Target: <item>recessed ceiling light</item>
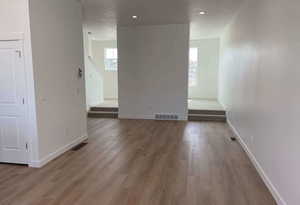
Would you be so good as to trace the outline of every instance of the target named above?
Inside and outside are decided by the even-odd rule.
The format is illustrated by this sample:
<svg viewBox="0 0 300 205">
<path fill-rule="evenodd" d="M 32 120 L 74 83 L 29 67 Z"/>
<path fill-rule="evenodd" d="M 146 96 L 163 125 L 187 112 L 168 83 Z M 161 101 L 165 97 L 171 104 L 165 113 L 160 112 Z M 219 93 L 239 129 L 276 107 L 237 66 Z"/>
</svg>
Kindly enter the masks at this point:
<svg viewBox="0 0 300 205">
<path fill-rule="evenodd" d="M 132 16 L 133 19 L 137 19 L 139 17 L 135 15 Z"/>
<path fill-rule="evenodd" d="M 208 13 L 205 11 L 200 11 L 199 13 L 200 15 L 204 15 Z"/>
</svg>

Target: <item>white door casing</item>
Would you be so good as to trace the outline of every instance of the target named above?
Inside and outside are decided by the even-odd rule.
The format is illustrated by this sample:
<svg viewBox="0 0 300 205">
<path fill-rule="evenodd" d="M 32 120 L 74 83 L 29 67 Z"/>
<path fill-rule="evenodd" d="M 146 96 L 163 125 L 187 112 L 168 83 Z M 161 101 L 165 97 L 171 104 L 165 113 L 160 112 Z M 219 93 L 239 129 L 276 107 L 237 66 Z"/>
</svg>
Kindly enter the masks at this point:
<svg viewBox="0 0 300 205">
<path fill-rule="evenodd" d="M 26 140 L 25 128 L 26 112 L 26 93 L 25 70 L 23 54 L 23 49 L 22 41 L 0 41 L 0 162 L 27 164 L 28 162 L 28 146 Z"/>
</svg>

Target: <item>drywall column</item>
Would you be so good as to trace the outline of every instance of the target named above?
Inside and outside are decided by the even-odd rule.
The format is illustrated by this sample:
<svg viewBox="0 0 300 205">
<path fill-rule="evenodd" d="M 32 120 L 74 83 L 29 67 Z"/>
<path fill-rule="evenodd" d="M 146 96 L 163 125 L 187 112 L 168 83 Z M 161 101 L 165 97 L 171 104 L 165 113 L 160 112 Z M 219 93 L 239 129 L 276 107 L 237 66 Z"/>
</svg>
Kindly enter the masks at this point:
<svg viewBox="0 0 300 205">
<path fill-rule="evenodd" d="M 189 25 L 185 24 L 176 24 L 172 25 L 143 26 L 123 27 L 118 27 L 117 31 L 119 62 L 119 109 L 119 118 L 130 118 L 153 119 L 156 113 L 167 113 L 178 114 L 180 120 L 185 120 L 187 117 L 188 69 L 189 30 Z"/>
<path fill-rule="evenodd" d="M 29 0 L 29 6 L 33 64 L 36 96 L 39 145 L 39 159 L 34 165 L 41 166 L 86 138 L 87 132 L 85 92 L 85 83 L 83 78 L 79 78 L 78 73 L 79 68 L 84 69 L 84 61 L 81 5 L 79 1 L 71 0 Z"/>
</svg>

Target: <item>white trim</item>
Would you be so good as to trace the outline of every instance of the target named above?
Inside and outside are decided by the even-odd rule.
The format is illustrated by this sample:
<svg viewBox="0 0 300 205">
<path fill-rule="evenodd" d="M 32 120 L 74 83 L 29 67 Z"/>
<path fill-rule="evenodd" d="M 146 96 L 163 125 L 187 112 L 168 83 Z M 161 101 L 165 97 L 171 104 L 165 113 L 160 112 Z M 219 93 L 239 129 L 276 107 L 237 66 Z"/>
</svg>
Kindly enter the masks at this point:
<svg viewBox="0 0 300 205">
<path fill-rule="evenodd" d="M 287 205 L 287 204 L 282 197 L 270 179 L 265 172 L 262 167 L 257 160 L 254 155 L 248 147 L 237 130 L 233 125 L 229 119 L 227 117 L 227 122 L 229 126 L 234 133 L 237 137 L 238 142 L 239 142 L 246 153 L 250 159 L 252 163 L 256 169 L 263 181 L 271 193 L 278 205 Z"/>
<path fill-rule="evenodd" d="M 31 161 L 29 164 L 30 167 L 39 168 L 40 168 L 47 164 L 48 163 L 61 155 L 75 146 L 88 139 L 87 135 L 83 136 L 82 136 L 76 139 L 70 143 L 62 147 L 51 153 L 45 157 L 40 160 L 36 161 Z"/>
<path fill-rule="evenodd" d="M 11 32 L 7 33 L 0 33 L 0 41 L 10 41 L 23 40 L 24 38 L 24 33 L 20 32 Z"/>
<path fill-rule="evenodd" d="M 27 100 L 27 141 L 29 144 L 29 148 L 28 152 L 29 154 L 29 158 L 28 165 L 33 161 L 38 160 L 39 148 L 39 140 L 37 124 L 37 117 L 35 87 L 34 71 L 33 66 L 32 52 L 31 33 L 30 27 L 29 4 L 29 0 L 26 0 L 26 19 L 23 33 L 18 33 L 22 34 L 23 42 L 24 57 L 25 63 L 26 80 Z M 16 39 L 19 35 L 15 35 Z"/>
</svg>

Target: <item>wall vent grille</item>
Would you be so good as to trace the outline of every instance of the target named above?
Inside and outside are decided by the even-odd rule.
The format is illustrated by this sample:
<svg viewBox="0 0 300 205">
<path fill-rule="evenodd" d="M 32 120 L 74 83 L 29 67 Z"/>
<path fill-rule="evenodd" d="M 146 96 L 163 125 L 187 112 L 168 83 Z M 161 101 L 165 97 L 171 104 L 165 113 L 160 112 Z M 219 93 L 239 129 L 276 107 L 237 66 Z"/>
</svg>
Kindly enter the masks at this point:
<svg viewBox="0 0 300 205">
<path fill-rule="evenodd" d="M 179 118 L 180 117 L 176 114 L 163 114 L 159 113 L 161 114 L 155 114 L 155 119 L 158 120 L 178 120 Z"/>
</svg>

